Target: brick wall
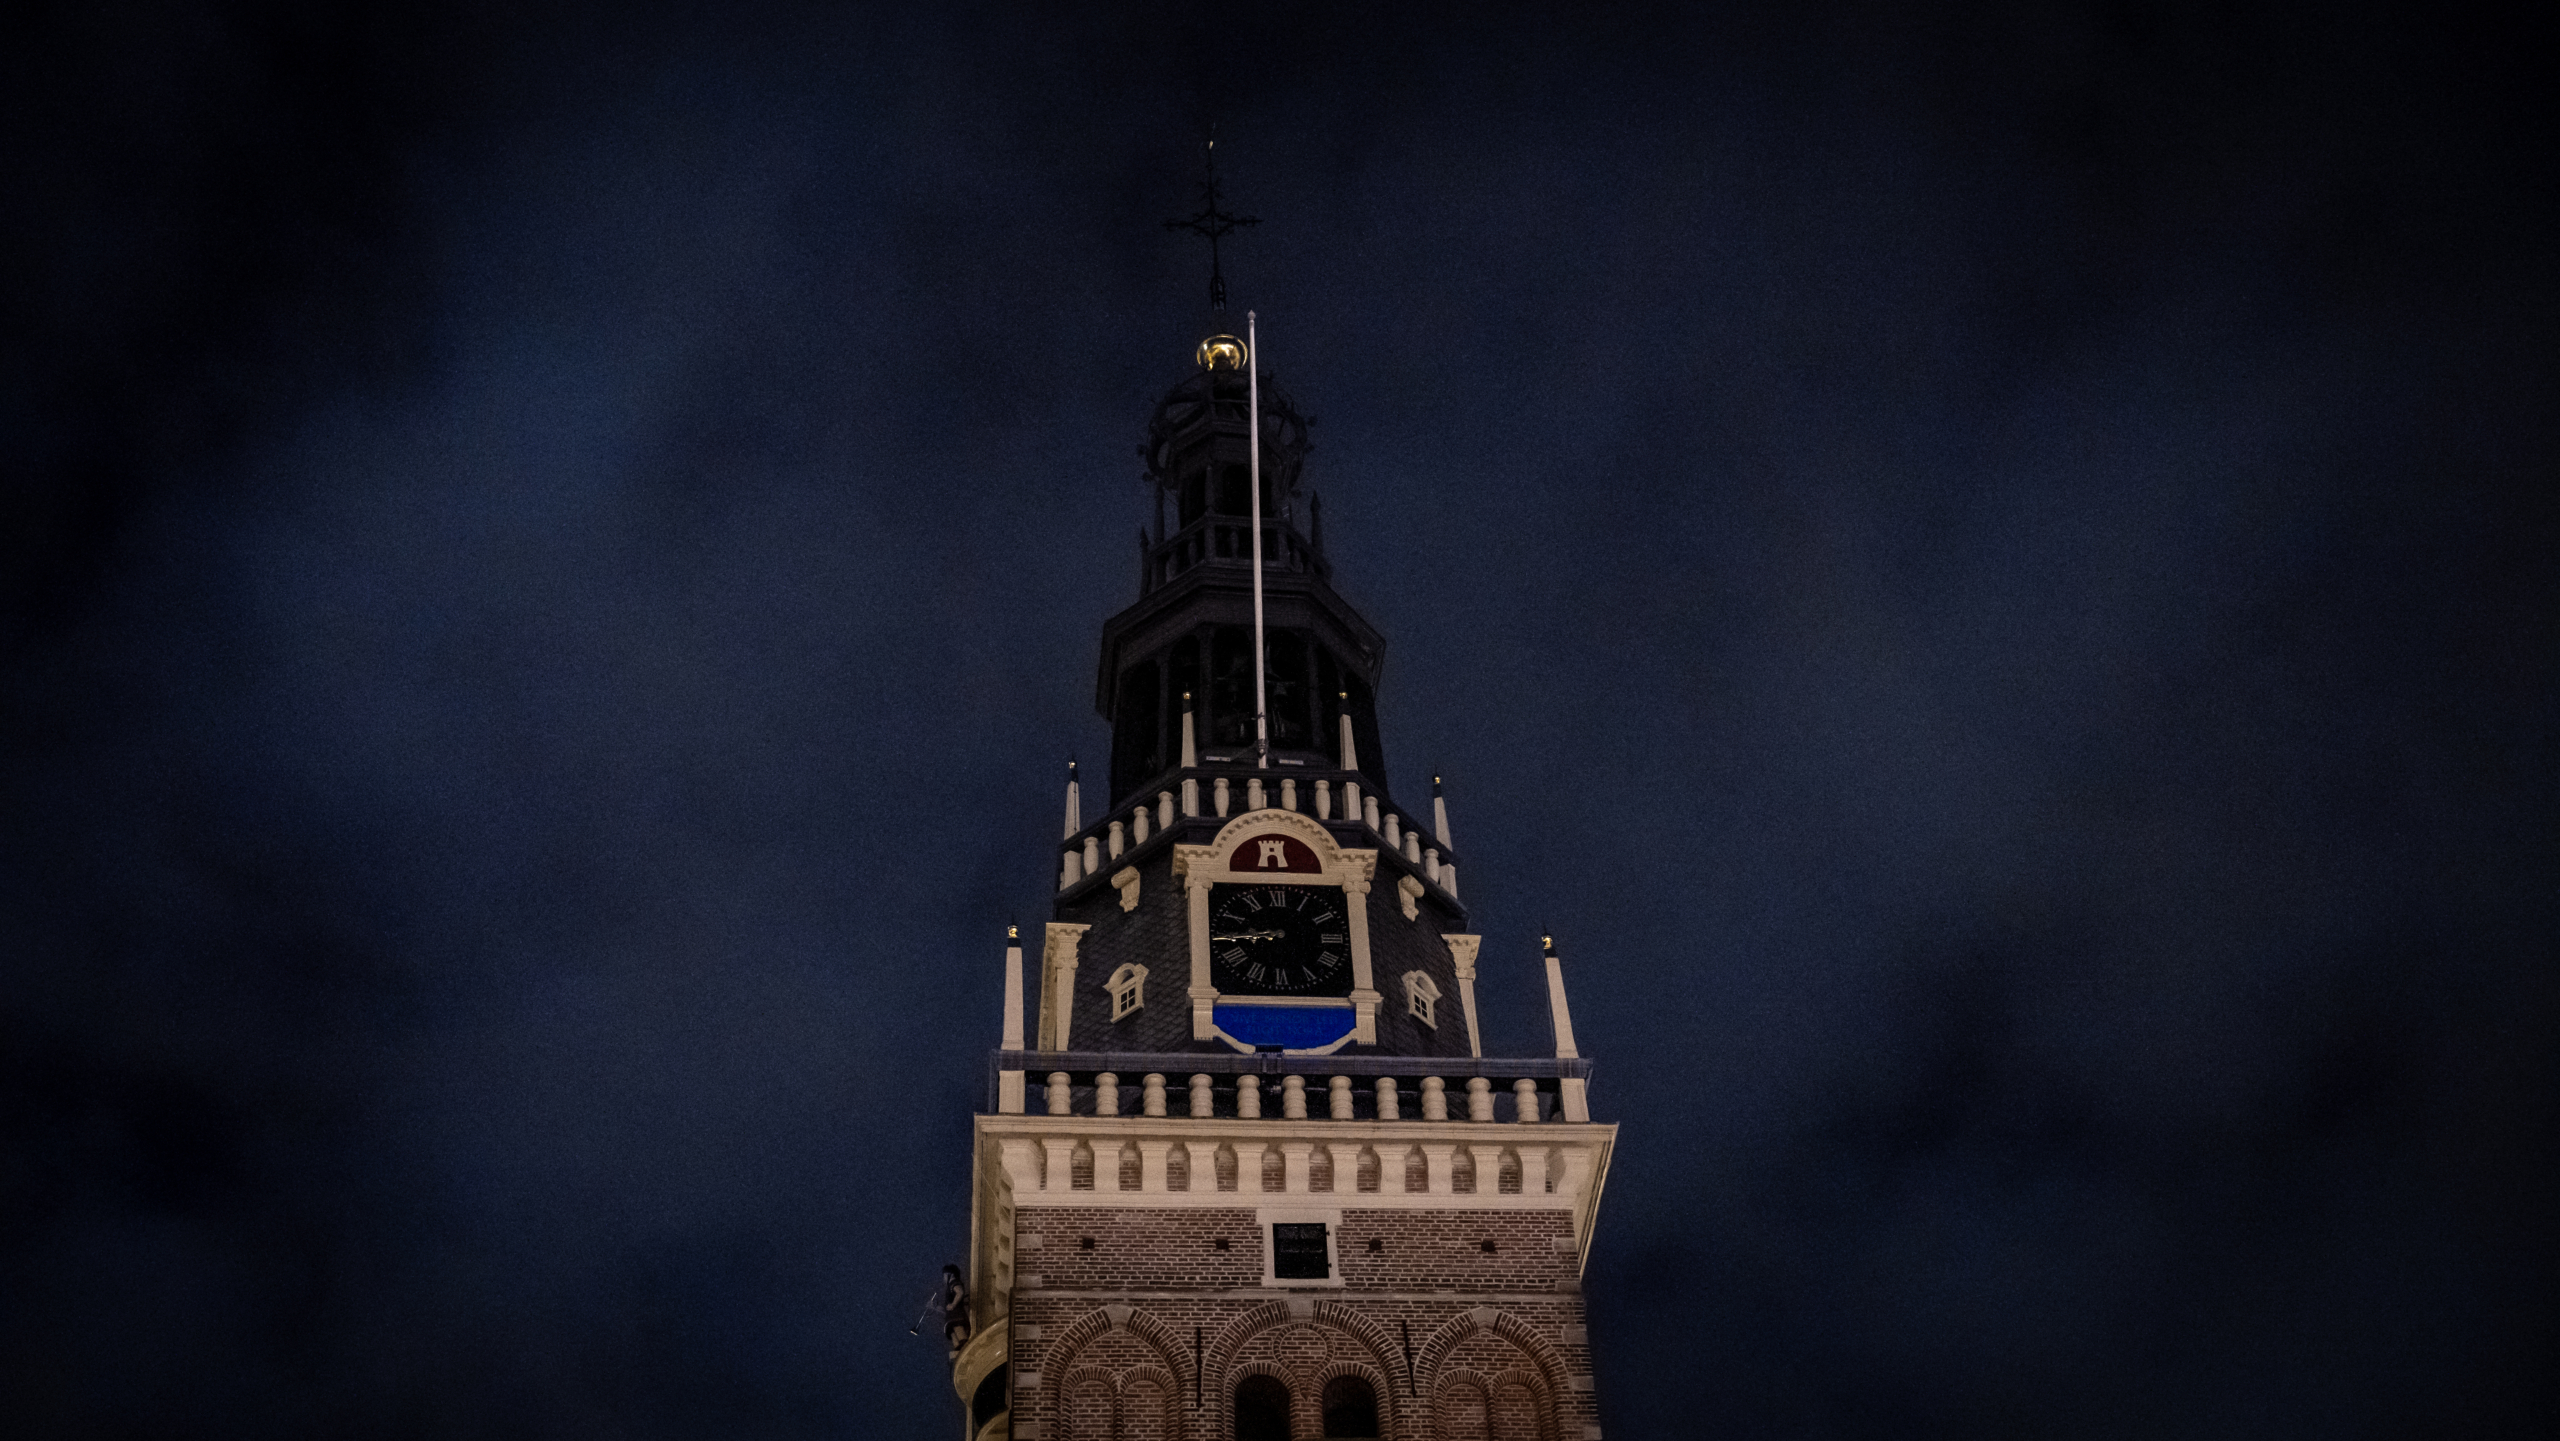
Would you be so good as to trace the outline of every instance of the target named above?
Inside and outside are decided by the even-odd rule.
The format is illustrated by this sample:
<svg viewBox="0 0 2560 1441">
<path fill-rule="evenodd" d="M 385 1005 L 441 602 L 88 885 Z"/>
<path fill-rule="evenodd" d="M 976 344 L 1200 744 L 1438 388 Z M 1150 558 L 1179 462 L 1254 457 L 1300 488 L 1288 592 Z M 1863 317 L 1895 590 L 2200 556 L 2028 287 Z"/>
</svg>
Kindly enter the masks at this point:
<svg viewBox="0 0 2560 1441">
<path fill-rule="evenodd" d="M 1126 1289 L 1186 1288 L 1258 1285 L 1263 1267 L 1253 1210 L 1156 1211 L 1114 1208 L 1022 1212 L 1016 1225 L 1017 1271 L 1039 1275 L 1043 1289 L 1121 1288 Z M 1226 1252 L 1215 1248 L 1220 1239 L 1230 1243 Z"/>
<path fill-rule="evenodd" d="M 1264 1240 L 1252 1210 L 1030 1209 L 1017 1214 L 1018 1281 L 1011 1313 L 1015 1435 L 1029 1441 L 1121 1434 L 1211 1439 L 1228 1435 L 1234 1386 L 1249 1374 L 1274 1374 L 1290 1388 L 1295 1435 L 1321 1435 L 1320 1398 L 1327 1380 L 1350 1375 L 1378 1390 L 1383 1435 L 1435 1437 L 1435 1412 L 1491 1435 L 1555 1436 L 1571 1441 L 1599 1435 L 1583 1309 L 1566 1212 L 1390 1211 L 1345 1206 L 1335 1238 L 1342 1286 L 1291 1290 L 1261 1285 Z"/>
</svg>

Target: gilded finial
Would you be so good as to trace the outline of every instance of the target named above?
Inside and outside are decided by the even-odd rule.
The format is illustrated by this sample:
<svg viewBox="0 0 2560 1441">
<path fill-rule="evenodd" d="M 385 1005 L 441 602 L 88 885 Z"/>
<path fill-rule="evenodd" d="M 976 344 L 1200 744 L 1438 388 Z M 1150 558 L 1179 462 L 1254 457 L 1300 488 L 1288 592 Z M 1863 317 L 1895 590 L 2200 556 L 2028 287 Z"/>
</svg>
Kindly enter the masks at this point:
<svg viewBox="0 0 2560 1441">
<path fill-rule="evenodd" d="M 1545 954 L 1550 955 L 1554 953 L 1553 939 L 1551 935 L 1542 935 L 1542 947 Z"/>
<path fill-rule="evenodd" d="M 1014 925 L 1008 925 L 1008 940 L 1018 940 L 1018 926 Z"/>
</svg>

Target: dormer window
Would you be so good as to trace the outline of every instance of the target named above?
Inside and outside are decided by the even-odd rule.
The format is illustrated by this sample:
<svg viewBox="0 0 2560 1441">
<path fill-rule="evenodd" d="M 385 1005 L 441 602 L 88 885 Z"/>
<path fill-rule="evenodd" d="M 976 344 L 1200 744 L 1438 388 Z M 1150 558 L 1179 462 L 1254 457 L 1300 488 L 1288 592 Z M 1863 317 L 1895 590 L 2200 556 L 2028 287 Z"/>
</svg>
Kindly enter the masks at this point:
<svg viewBox="0 0 2560 1441">
<path fill-rule="evenodd" d="M 1111 1020 L 1115 1022 L 1144 1006 L 1144 984 L 1148 971 L 1146 967 L 1132 963 L 1126 963 L 1117 968 L 1107 980 L 1106 986 L 1112 1001 Z"/>
<path fill-rule="evenodd" d="M 1403 980 L 1407 1001 L 1408 1013 L 1422 1024 L 1436 1029 L 1435 1008 L 1441 993 L 1432 978 L 1424 972 L 1418 970 L 1405 973 Z"/>
</svg>

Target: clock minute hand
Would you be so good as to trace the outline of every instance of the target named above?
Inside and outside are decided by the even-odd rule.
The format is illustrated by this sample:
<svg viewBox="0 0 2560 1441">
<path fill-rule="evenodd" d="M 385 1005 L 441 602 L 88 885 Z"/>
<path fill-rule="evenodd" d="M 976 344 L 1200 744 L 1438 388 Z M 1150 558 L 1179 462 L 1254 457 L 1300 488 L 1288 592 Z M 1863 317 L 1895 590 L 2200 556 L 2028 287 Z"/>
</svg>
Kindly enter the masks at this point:
<svg viewBox="0 0 2560 1441">
<path fill-rule="evenodd" d="M 1264 929 L 1230 933 L 1221 933 L 1212 935 L 1212 941 L 1256 941 L 1282 938 L 1283 932 L 1276 929 Z"/>
</svg>

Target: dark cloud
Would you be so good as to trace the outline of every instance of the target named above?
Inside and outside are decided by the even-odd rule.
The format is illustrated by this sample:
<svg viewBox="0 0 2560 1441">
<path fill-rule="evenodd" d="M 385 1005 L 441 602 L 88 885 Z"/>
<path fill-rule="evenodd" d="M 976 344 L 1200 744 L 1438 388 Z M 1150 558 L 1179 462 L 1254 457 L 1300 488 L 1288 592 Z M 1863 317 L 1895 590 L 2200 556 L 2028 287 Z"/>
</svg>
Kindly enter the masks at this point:
<svg viewBox="0 0 2560 1441">
<path fill-rule="evenodd" d="M 1445 772 L 1488 952 L 1491 1045 L 1535 1048 L 1534 935 L 1560 934 L 1603 1112 L 1625 1125 L 1589 1279 L 1614 1435 L 2519 1435 L 2553 1412 L 2553 682 L 2549 212 L 2521 37 L 2447 14 L 2069 9 L 1666 11 L 607 11 L 158 6 L 62 10 L 6 55 L 6 724 L 0 1388 L 31 1435 L 880 1435 L 950 1424 L 940 1353 L 903 1329 L 964 1227 L 967 1122 L 994 1030 L 1000 926 L 1039 918 L 1060 760 L 1102 750 L 1088 680 L 1099 621 L 1133 594 L 1134 442 L 1195 337 L 1201 259 L 1156 224 L 1187 207 L 1199 127 L 1221 123 L 1232 197 L 1265 220 L 1228 261 L 1274 365 L 1320 420 L 1312 469 L 1345 590 L 1392 638 L 1383 718 L 1400 785 Z"/>
</svg>

